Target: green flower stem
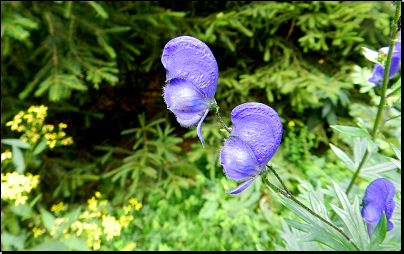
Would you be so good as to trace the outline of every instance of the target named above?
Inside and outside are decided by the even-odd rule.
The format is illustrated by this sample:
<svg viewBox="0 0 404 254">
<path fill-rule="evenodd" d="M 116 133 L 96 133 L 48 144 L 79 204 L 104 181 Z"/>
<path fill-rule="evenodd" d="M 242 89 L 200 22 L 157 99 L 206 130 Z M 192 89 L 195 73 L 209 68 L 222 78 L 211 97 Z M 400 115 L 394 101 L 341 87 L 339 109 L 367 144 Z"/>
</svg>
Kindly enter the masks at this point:
<svg viewBox="0 0 404 254">
<path fill-rule="evenodd" d="M 336 230 L 346 238 L 359 252 L 360 250 L 356 245 L 343 231 L 326 220 L 317 214 L 294 197 L 289 191 L 279 176 L 276 172 L 272 167 L 269 167 L 284 187 L 286 192 L 283 191 L 271 183 L 270 183 L 265 174 L 263 177 L 264 182 L 271 188 L 276 192 L 281 194 L 285 197 L 291 200 L 306 210 L 314 216 L 322 221 Z"/>
<path fill-rule="evenodd" d="M 267 164 L 267 168 L 269 168 L 277 178 L 280 183 L 281 183 L 283 187 L 286 192 L 286 194 L 291 196 L 292 195 L 291 193 L 286 186 L 280 177 L 277 173 L 273 168 L 272 166 L 268 166 Z"/>
<path fill-rule="evenodd" d="M 375 122 L 373 130 L 371 134 L 372 141 L 375 141 L 378 135 L 381 131 L 381 126 L 383 122 L 383 118 L 385 110 L 386 102 L 386 94 L 387 90 L 388 80 L 392 57 L 393 50 L 396 39 L 399 32 L 394 25 L 393 30 L 393 35 L 389 45 L 390 49 L 388 54 L 384 71 L 383 83 L 381 91 L 381 97 Z M 359 175 L 365 163 L 370 155 L 367 149 L 365 154 L 347 189 L 346 194 L 348 195 Z M 395 24 L 397 24 L 399 17 L 401 13 L 401 1 L 396 1 L 396 5 Z"/>
<path fill-rule="evenodd" d="M 217 117 L 220 122 L 224 128 L 229 134 L 231 133 L 231 129 L 228 127 L 226 125 L 223 121 L 221 117 L 220 118 L 219 109 L 220 107 L 218 106 L 216 101 L 214 100 L 211 105 L 211 109 L 213 109 L 214 110 Z"/>
</svg>

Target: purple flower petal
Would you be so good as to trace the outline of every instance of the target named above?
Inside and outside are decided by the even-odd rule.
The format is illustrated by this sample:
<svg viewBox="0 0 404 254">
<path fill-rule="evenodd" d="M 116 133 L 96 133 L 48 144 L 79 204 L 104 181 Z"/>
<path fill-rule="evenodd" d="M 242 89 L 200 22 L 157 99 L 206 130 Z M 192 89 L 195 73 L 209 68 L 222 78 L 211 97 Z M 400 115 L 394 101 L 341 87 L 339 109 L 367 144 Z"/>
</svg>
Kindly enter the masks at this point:
<svg viewBox="0 0 404 254">
<path fill-rule="evenodd" d="M 387 221 L 387 231 L 391 231 L 394 227 L 394 225 L 391 221 Z"/>
<path fill-rule="evenodd" d="M 382 215 L 382 211 L 383 212 L 377 204 L 373 202 L 369 202 L 363 207 L 362 212 L 362 216 L 364 221 L 368 223 L 377 223 L 380 219 Z"/>
<path fill-rule="evenodd" d="M 203 112 L 199 114 L 195 114 L 194 117 L 188 120 L 185 120 L 178 117 L 177 118 L 178 123 L 182 126 L 189 127 L 196 125 L 201 119 L 205 112 Z"/>
<path fill-rule="evenodd" d="M 279 116 L 275 110 L 265 104 L 259 103 L 251 102 L 249 103 L 245 103 L 234 108 L 231 114 L 231 120 L 234 126 L 231 133 L 232 136 L 237 136 L 249 147 L 250 147 L 258 161 L 259 167 L 262 168 L 268 163 L 275 153 L 281 141 L 282 135 L 282 124 Z"/>
<path fill-rule="evenodd" d="M 203 95 L 206 100 L 213 100 L 216 89 L 218 78 L 218 66 L 215 57 L 207 45 L 201 41 L 191 36 L 180 36 L 171 40 L 165 45 L 161 60 L 163 65 L 167 71 L 167 80 L 175 78 L 180 78 L 185 79 L 189 82 Z"/>
<path fill-rule="evenodd" d="M 379 64 L 375 64 L 373 71 L 373 76 L 367 81 L 372 82 L 378 86 L 382 87 L 380 86 L 382 85 L 378 82 L 383 78 L 384 72 L 384 68 Z"/>
<path fill-rule="evenodd" d="M 222 148 L 220 160 L 226 174 L 229 178 L 236 181 L 240 181 L 245 180 L 260 173 L 258 166 L 258 162 L 253 152 L 250 147 L 246 144 L 240 139 L 240 138 L 236 137 L 225 141 L 225 146 Z"/>
<path fill-rule="evenodd" d="M 209 111 L 210 110 L 206 110 L 206 111 L 202 117 L 197 127 L 197 134 L 204 148 L 204 142 L 202 134 L 202 123 L 205 118 L 207 115 Z"/>
<path fill-rule="evenodd" d="M 185 80 L 175 78 L 171 80 L 169 84 L 164 88 L 164 98 L 168 109 L 170 110 L 176 115 L 183 120 L 189 120 L 195 118 L 195 115 L 197 115 L 209 108 L 209 102 L 204 99 L 202 95 L 196 90 L 194 88 L 190 83 Z"/>
<path fill-rule="evenodd" d="M 394 52 L 398 52 L 400 56 L 401 54 L 401 42 L 396 42 L 394 46 Z M 399 40 L 401 40 L 401 29 L 396 39 Z"/>
<path fill-rule="evenodd" d="M 368 203 L 373 202 L 377 204 L 379 208 L 385 211 L 386 209 L 386 202 L 388 202 L 393 199 L 393 198 L 395 194 L 395 188 L 393 184 L 388 180 L 383 178 L 380 178 L 370 183 L 366 190 L 365 195 L 363 199 L 363 202 Z"/>
<path fill-rule="evenodd" d="M 241 192 L 247 188 L 256 178 L 256 176 L 251 179 L 245 182 L 233 189 L 228 191 L 226 191 L 226 193 L 231 194 L 237 194 Z"/>
</svg>

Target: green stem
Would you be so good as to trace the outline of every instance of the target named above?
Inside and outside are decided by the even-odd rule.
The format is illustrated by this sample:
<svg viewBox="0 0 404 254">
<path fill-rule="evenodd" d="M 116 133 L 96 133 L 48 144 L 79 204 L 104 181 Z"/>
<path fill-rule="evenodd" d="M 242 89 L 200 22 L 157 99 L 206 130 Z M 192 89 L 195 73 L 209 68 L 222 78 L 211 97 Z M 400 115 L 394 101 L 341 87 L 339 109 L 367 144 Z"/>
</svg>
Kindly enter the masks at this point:
<svg viewBox="0 0 404 254">
<path fill-rule="evenodd" d="M 284 187 L 286 192 L 283 191 L 271 183 L 269 181 L 266 177 L 267 176 L 263 176 L 264 182 L 271 188 L 276 192 L 281 194 L 285 197 L 291 200 L 306 210 L 311 214 L 336 230 L 346 238 L 348 242 L 349 242 L 354 246 L 356 250 L 360 251 L 360 250 L 356 245 L 343 231 L 326 220 L 317 214 L 294 197 L 289 191 L 286 187 L 283 182 L 280 178 L 278 174 L 276 174 L 276 171 L 271 167 L 269 167 L 271 170 L 282 184 Z"/>
<path fill-rule="evenodd" d="M 226 125 L 223 121 L 221 117 L 220 118 L 219 109 L 220 107 L 218 106 L 216 101 L 214 100 L 211 104 L 211 108 L 214 110 L 217 117 L 220 122 L 224 128 L 229 134 L 231 133 L 231 129 L 228 127 Z"/>
<path fill-rule="evenodd" d="M 394 25 L 393 30 L 393 34 L 392 39 L 389 46 L 390 50 L 389 50 L 384 70 L 384 74 L 380 101 L 376 118 L 373 130 L 371 134 L 372 141 L 375 141 L 377 137 L 381 130 L 380 128 L 383 122 L 383 117 L 385 109 L 386 101 L 386 95 L 390 69 L 392 57 L 395 41 L 399 32 Z M 361 162 L 350 183 L 346 191 L 347 196 L 348 195 L 359 175 L 367 160 L 370 154 L 367 150 Z M 395 24 L 397 24 L 398 19 L 401 13 L 401 1 L 396 1 L 396 9 Z"/>
</svg>

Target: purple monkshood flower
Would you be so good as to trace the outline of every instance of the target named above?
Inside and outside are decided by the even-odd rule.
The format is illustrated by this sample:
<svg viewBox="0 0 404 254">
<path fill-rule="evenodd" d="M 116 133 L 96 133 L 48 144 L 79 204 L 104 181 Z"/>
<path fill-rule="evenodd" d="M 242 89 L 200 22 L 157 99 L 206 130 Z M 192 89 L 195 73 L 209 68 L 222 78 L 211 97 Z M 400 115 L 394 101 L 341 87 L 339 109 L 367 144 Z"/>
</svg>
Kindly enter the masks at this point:
<svg viewBox="0 0 404 254">
<path fill-rule="evenodd" d="M 265 169 L 267 164 L 275 153 L 281 141 L 282 135 L 282 124 L 279 116 L 275 110 L 268 106 L 261 103 L 250 102 L 239 105 L 231 111 L 231 121 L 234 126 L 231 132 L 230 139 L 225 140 L 225 144 L 221 151 L 221 163 L 227 176 L 231 179 L 237 181 L 242 181 L 251 178 L 234 189 L 225 193 L 235 194 L 239 193 L 246 189 L 260 174 Z"/>
<path fill-rule="evenodd" d="M 401 42 L 396 42 L 393 48 L 393 52 L 392 57 L 389 74 L 389 79 L 391 79 L 398 71 L 400 66 L 401 58 Z M 373 76 L 367 81 L 372 82 L 378 86 L 382 86 L 379 82 L 383 80 L 384 74 L 384 68 L 383 66 L 379 64 L 375 64 L 373 72 Z M 390 47 L 384 47 L 379 50 L 380 51 L 381 50 L 387 52 L 388 54 Z M 398 40 L 401 40 L 401 31 L 400 31 L 397 37 Z"/>
<path fill-rule="evenodd" d="M 394 186 L 388 179 L 380 178 L 370 183 L 366 190 L 365 195 L 363 201 L 364 206 L 362 210 L 362 214 L 363 220 L 367 223 L 368 233 L 370 238 L 374 231 L 384 211 L 386 215 L 387 221 L 387 231 L 393 230 L 394 226 L 390 220 L 392 216 L 393 212 L 395 208 L 395 203 L 393 200 L 396 191 Z"/>
<path fill-rule="evenodd" d="M 215 58 L 212 52 L 206 44 L 196 38 L 189 36 L 180 36 L 171 40 L 165 45 L 162 56 L 161 61 L 166 70 L 166 83 L 169 82 L 164 88 L 164 98 L 168 109 L 176 115 L 178 121 L 182 126 L 189 127 L 198 124 L 197 129 L 197 134 L 204 147 L 204 141 L 202 135 L 202 123 L 208 113 L 210 105 L 215 102 L 214 97 L 217 85 L 218 77 L 218 66 Z"/>
</svg>

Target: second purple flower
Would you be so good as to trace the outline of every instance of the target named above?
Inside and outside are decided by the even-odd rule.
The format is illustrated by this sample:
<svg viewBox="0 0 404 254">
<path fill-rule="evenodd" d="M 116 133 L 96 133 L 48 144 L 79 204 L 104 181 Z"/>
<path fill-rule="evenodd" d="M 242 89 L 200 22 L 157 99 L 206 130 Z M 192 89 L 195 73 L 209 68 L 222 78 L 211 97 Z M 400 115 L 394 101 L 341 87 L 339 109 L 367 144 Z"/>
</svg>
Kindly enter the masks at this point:
<svg viewBox="0 0 404 254">
<path fill-rule="evenodd" d="M 231 113 L 231 120 L 234 126 L 231 132 L 230 139 L 226 140 L 221 152 L 220 160 L 225 172 L 230 179 L 238 181 L 242 181 L 251 178 L 234 189 L 225 193 L 236 194 L 246 189 L 260 174 L 265 169 L 267 164 L 275 153 L 281 141 L 282 135 L 282 124 L 279 116 L 275 110 L 265 104 L 259 103 L 252 102 L 242 104 L 233 109 Z"/>
</svg>

